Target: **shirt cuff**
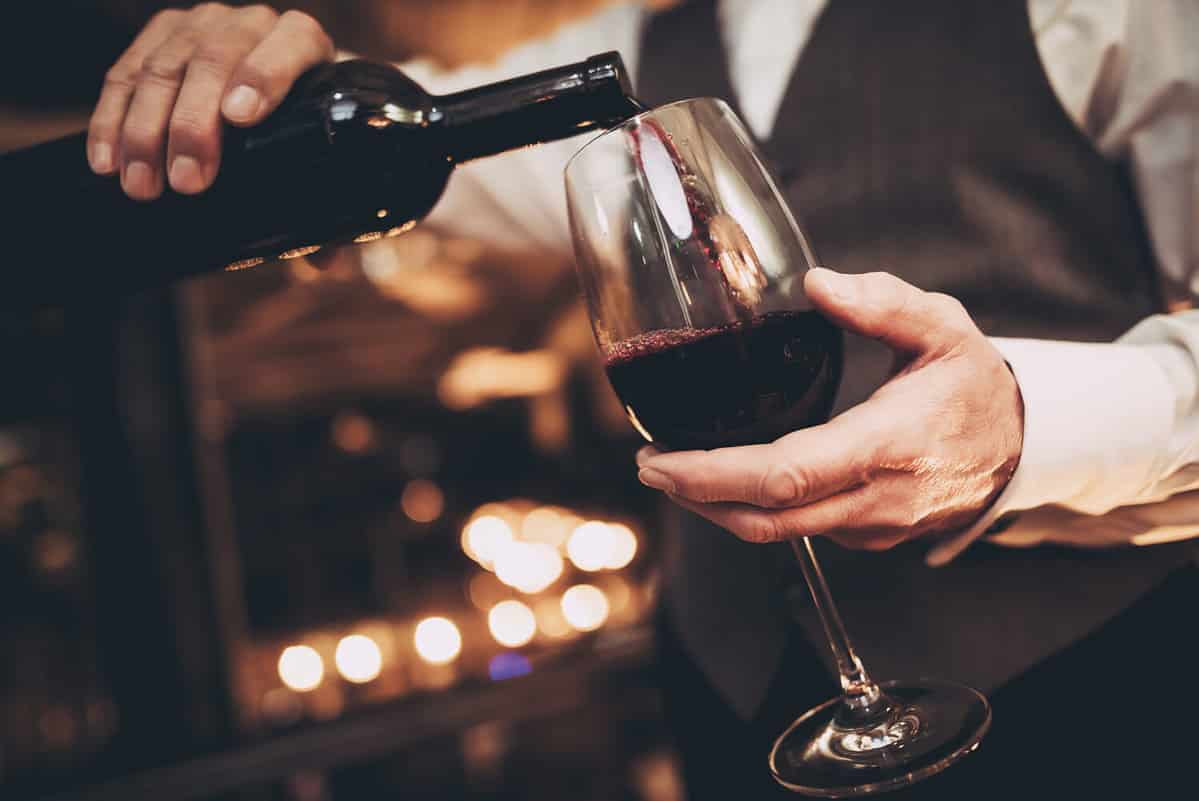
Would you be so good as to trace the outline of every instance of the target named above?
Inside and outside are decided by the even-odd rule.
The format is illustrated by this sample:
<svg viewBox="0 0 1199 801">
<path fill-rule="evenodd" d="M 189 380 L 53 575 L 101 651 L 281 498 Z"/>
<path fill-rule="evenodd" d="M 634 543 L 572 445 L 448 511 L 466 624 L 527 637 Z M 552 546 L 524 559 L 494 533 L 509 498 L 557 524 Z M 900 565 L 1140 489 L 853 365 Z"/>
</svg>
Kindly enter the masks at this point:
<svg viewBox="0 0 1199 801">
<path fill-rule="evenodd" d="M 1151 345 L 1099 344 L 1020 339 L 991 338 L 1014 372 L 1024 403 L 1023 451 L 1012 479 L 993 505 L 972 527 L 937 544 L 926 557 L 927 565 L 938 566 L 948 563 L 989 530 L 1004 514 L 1054 504 L 1087 514 L 1101 514 L 1138 495 L 1153 480 L 1156 463 L 1168 444 L 1175 412 L 1175 390 L 1158 361 Z"/>
</svg>

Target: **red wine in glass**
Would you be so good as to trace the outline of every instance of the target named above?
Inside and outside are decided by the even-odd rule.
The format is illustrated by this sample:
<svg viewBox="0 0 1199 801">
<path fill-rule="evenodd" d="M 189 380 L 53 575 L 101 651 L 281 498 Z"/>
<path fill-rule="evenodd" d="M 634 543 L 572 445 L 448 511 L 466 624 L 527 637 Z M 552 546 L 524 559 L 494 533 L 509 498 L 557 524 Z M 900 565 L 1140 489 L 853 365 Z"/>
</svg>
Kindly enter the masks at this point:
<svg viewBox="0 0 1199 801">
<path fill-rule="evenodd" d="M 840 330 L 815 311 L 774 312 L 712 328 L 658 330 L 613 345 L 604 357 L 608 378 L 639 432 L 656 444 L 672 449 L 703 449 L 768 442 L 797 429 L 826 422 L 839 383 L 842 364 L 842 339 Z"/>
</svg>

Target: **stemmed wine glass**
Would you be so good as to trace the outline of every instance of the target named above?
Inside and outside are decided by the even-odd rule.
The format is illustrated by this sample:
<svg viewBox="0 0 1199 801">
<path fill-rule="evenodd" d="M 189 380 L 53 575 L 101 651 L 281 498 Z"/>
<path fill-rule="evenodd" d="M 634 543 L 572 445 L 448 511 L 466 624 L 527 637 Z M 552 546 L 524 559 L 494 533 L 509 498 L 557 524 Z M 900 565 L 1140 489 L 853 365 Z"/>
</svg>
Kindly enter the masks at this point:
<svg viewBox="0 0 1199 801">
<path fill-rule="evenodd" d="M 803 275 L 816 263 L 807 241 L 740 121 L 724 102 L 707 98 L 678 102 L 642 113 L 586 144 L 566 167 L 566 191 L 578 271 L 608 376 L 634 427 L 650 442 L 671 449 L 712 448 L 772 441 L 788 432 L 827 421 L 840 378 L 842 354 L 841 332 L 814 310 L 802 291 Z M 936 680 L 874 683 L 854 651 L 817 562 L 808 537 L 791 541 L 840 672 L 842 695 L 803 713 L 775 742 L 768 761 L 775 780 L 790 790 L 821 797 L 848 797 L 900 788 L 937 773 L 976 748 L 990 725 L 990 706 L 983 695 L 967 686 Z"/>
</svg>

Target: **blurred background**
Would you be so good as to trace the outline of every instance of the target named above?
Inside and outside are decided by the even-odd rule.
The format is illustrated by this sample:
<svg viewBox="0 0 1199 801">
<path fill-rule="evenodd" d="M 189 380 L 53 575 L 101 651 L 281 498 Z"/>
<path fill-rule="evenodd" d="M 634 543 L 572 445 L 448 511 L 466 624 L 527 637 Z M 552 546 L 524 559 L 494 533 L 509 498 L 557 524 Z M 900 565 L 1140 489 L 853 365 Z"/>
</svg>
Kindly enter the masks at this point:
<svg viewBox="0 0 1199 801">
<path fill-rule="evenodd" d="M 570 265 L 538 253 L 499 252 L 426 226 L 405 236 L 337 252 L 317 267 L 303 259 L 200 279 L 103 308 L 74 307 L 0 319 L 0 794 L 7 801 L 130 798 L 331 801 L 346 799 L 677 799 L 680 792 L 656 691 L 651 625 L 662 548 L 653 500 L 630 469 L 637 444 L 600 371 Z M 152 12 L 169 4 L 137 0 L 9 4 L 0 50 L 0 152 L 82 128 L 104 72 Z M 391 62 L 421 57 L 445 68 L 485 62 L 611 0 L 317 0 L 293 3 L 323 20 L 341 47 Z"/>
</svg>

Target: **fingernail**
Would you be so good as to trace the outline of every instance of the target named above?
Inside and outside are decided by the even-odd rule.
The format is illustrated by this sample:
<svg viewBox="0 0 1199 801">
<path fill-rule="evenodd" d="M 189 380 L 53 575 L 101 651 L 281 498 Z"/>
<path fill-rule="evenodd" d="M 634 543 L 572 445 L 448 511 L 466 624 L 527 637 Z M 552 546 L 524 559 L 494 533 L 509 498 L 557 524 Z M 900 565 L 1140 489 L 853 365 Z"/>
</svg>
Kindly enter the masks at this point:
<svg viewBox="0 0 1199 801">
<path fill-rule="evenodd" d="M 106 143 L 98 143 L 93 146 L 91 156 L 91 165 L 94 171 L 106 173 L 113 169 L 112 147 Z"/>
<path fill-rule="evenodd" d="M 258 91 L 247 85 L 239 85 L 228 94 L 223 105 L 223 112 L 230 119 L 236 121 L 249 121 L 254 118 L 261 104 L 261 96 Z"/>
<path fill-rule="evenodd" d="M 665 492 L 674 494 L 675 490 L 674 483 L 669 476 L 659 471 L 652 468 L 642 468 L 638 474 L 639 481 L 647 486 Z"/>
<path fill-rule="evenodd" d="M 147 198 L 155 194 L 155 185 L 156 181 L 153 169 L 149 164 L 141 161 L 135 161 L 127 164 L 122 177 L 122 187 L 128 195 L 139 198 Z"/>
<path fill-rule="evenodd" d="M 636 464 L 640 467 L 642 466 L 650 459 L 658 453 L 655 449 L 650 446 L 646 446 L 638 450 L 635 457 Z"/>
<path fill-rule="evenodd" d="M 170 166 L 169 179 L 172 187 L 180 193 L 189 194 L 200 192 L 203 188 L 204 177 L 198 161 L 193 157 L 185 155 L 179 155 L 174 158 Z"/>
<path fill-rule="evenodd" d="M 824 268 L 813 268 L 814 277 L 824 284 L 826 291 L 840 301 L 851 301 L 855 296 L 856 286 L 854 280 L 849 276 Z"/>
</svg>

